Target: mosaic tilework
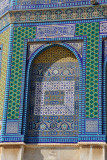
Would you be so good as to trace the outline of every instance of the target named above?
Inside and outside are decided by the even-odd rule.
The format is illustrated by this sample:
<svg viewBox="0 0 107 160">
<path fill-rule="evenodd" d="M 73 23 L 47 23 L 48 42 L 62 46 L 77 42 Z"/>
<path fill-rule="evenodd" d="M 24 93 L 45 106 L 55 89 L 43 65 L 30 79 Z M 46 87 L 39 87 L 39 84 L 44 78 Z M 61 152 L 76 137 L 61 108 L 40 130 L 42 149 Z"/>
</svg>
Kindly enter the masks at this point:
<svg viewBox="0 0 107 160">
<path fill-rule="evenodd" d="M 103 43 L 103 50 L 104 58 L 106 58 L 107 56 L 107 40 L 104 40 Z"/>
<path fill-rule="evenodd" d="M 0 45 L 0 76 L 1 74 L 1 65 L 2 55 L 2 51 L 3 45 Z"/>
<path fill-rule="evenodd" d="M 19 9 L 27 10 L 25 9 L 30 10 L 28 9 L 32 10 L 36 9 L 51 8 L 60 8 L 58 7 L 62 8 L 62 7 L 64 8 L 70 6 L 68 7 L 72 6 L 70 7 L 78 6 L 82 6 L 87 5 L 87 6 L 91 4 L 89 0 L 84 0 L 82 1 L 78 0 L 74 1 L 76 0 L 68 1 L 70 0 L 66 1 L 58 1 L 60 0 L 56 1 L 55 0 L 49 1 L 50 0 L 46 1 L 31 1 L 25 0 L 23 1 L 19 0 L 17 3 L 17 0 L 13 1 L 6 0 L 2 0 L 0 3 L 0 13 L 1 15 L 8 11 L 13 10 L 21 10 Z M 70 15 L 71 13 L 72 15 L 72 10 L 70 9 L 68 9 L 66 13 L 67 13 L 67 16 L 69 19 Z M 45 15 L 47 16 L 47 21 L 51 14 L 51 11 L 46 11 Z M 88 12 L 90 16 L 91 15 L 93 11 L 92 7 L 90 7 L 87 11 L 87 14 Z M 28 21 L 30 14 L 31 16 L 30 12 L 28 12 L 24 14 L 28 17 L 26 18 Z M 98 10 L 100 15 L 103 15 L 104 10 L 100 9 Z M 79 14 L 83 13 L 83 11 L 84 10 L 80 9 L 78 10 L 77 11 L 78 15 Z M 102 4 L 107 3 L 106 0 L 105 1 L 100 0 L 99 3 Z M 58 12 L 60 11 L 56 12 L 57 16 L 60 12 Z"/>
<path fill-rule="evenodd" d="M 68 44 L 77 50 L 80 55 L 82 56 L 83 50 L 83 41 L 77 41 L 79 42 L 75 41 L 66 41 L 66 44 Z M 28 59 L 36 49 L 40 48 L 43 44 L 47 44 L 47 42 L 41 42 L 43 43 L 39 43 L 33 44 L 28 45 Z M 51 42 L 48 42 L 49 43 L 51 44 Z M 60 41 L 59 44 L 61 43 Z M 63 41 L 63 43 L 64 43 L 64 42 Z"/>
<path fill-rule="evenodd" d="M 8 54 L 9 40 L 10 33 L 10 29 L 8 27 L 8 29 L 4 31 L 4 32 L 0 34 L 0 46 L 2 43 L 2 48 L 3 46 L 2 51 L 2 57 L 1 66 L 1 70 L 0 85 L 0 130 L 1 128 L 2 120 L 3 108 L 4 102 L 5 90 L 6 80 L 7 66 Z"/>
<path fill-rule="evenodd" d="M 70 0 L 36 0 L 38 1 L 30 0 L 31 1 L 25 0 L 18 0 L 17 3 L 19 5 L 28 5 L 26 4 L 30 5 L 33 4 L 31 5 L 38 4 L 42 4 L 55 3 L 63 3 L 70 2 Z M 71 0 L 73 1 L 71 2 L 77 2 L 77 0 Z M 84 2 L 87 2 L 89 0 L 84 0 Z M 82 1 L 80 0 L 78 0 L 78 1 Z"/>
<path fill-rule="evenodd" d="M 32 44 L 28 45 L 28 54 L 27 58 L 29 59 L 29 58 L 35 50 L 36 50 L 42 46 L 42 45 L 47 43 L 48 42 L 44 42 L 40 43 Z"/>
<path fill-rule="evenodd" d="M 103 79 L 102 77 L 103 81 L 103 114 L 102 112 L 103 117 L 102 118 L 103 124 L 106 124 L 107 122 L 106 112 L 107 100 L 107 39 L 105 39 L 104 41 L 103 39 L 102 47 L 103 53 L 102 51 L 103 57 Z M 107 135 L 107 130 L 106 125 L 103 125 L 103 133 Z"/>
<path fill-rule="evenodd" d="M 12 59 L 13 59 L 12 63 L 11 74 L 10 84 L 11 88 L 10 86 L 9 98 L 8 109 L 8 113 L 7 118 L 10 119 L 18 119 L 19 117 L 20 98 L 21 85 L 21 81 L 22 67 L 23 61 L 24 45 L 24 39 L 27 38 L 35 38 L 36 31 L 36 27 L 16 27 L 14 30 L 14 35 L 13 48 L 13 52 Z M 12 86 L 16 87 L 14 88 L 14 90 Z M 16 54 L 17 52 L 17 56 Z"/>
<path fill-rule="evenodd" d="M 72 24 L 68 25 L 53 25 L 53 27 L 50 25 L 49 27 L 48 25 L 44 26 L 37 26 L 37 29 L 36 38 L 45 38 L 49 37 L 47 38 L 52 37 L 65 37 L 63 36 L 70 37 L 74 37 L 75 31 L 75 24 Z"/>
<path fill-rule="evenodd" d="M 86 66 L 86 117 L 89 118 L 97 118 L 98 116 L 98 52 L 99 36 L 99 23 L 85 23 L 81 24 L 76 24 L 76 36 L 85 35 L 87 35 L 87 49 Z"/>
<path fill-rule="evenodd" d="M 61 8 L 64 7 L 62 8 L 67 7 L 65 8 L 69 7 L 82 6 L 86 5 L 85 6 L 91 5 L 91 4 L 90 0 L 65 0 L 67 1 L 63 0 L 46 0 L 42 1 L 38 0 L 37 1 L 29 0 L 31 1 L 25 0 L 19 0 L 17 4 L 19 5 L 14 5 L 13 8 L 14 10 L 19 9 L 25 9 L 23 10 L 28 9 L 26 10 L 31 9 L 39 9 L 43 8 L 41 9 L 46 8 L 59 8 L 59 7 Z M 105 0 L 98 0 L 96 1 L 100 4 L 104 4 L 107 3 L 107 1 Z"/>
<path fill-rule="evenodd" d="M 26 39 L 30 37 L 31 38 L 35 38 L 36 31 L 36 27 L 16 27 L 18 28 L 14 28 L 14 33 L 13 50 L 12 61 L 11 70 L 10 87 L 9 95 L 8 110 L 8 116 L 7 114 L 8 119 L 18 119 L 19 117 L 20 98 L 21 86 L 21 82 L 23 63 L 24 44 L 24 40 L 26 37 Z M 13 87 L 14 85 L 14 89 Z"/>
<path fill-rule="evenodd" d="M 99 27 L 98 23 L 86 23 L 81 24 L 77 24 L 76 27 L 76 36 L 83 35 L 87 35 L 87 54 L 86 75 L 87 73 L 86 80 L 86 88 L 87 88 L 86 92 L 86 96 L 90 98 L 87 98 L 86 101 L 86 113 L 87 118 L 97 118 L 98 114 L 98 71 L 98 50 L 99 32 Z M 11 81 L 10 83 L 13 85 L 15 80 L 15 87 L 17 87 L 13 93 L 12 90 L 12 86 L 10 89 L 10 97 L 9 104 L 8 108 L 9 108 L 8 113 L 8 117 L 9 119 L 16 118 L 16 120 L 19 116 L 20 96 L 19 92 L 21 88 L 21 79 L 22 67 L 22 63 L 23 59 L 22 58 L 24 46 L 24 37 L 27 38 L 35 38 L 36 30 L 35 26 L 30 28 L 26 27 L 16 27 L 14 30 L 14 35 L 13 52 L 13 56 Z M 15 78 L 16 74 L 18 74 L 20 75 L 16 82 Z M 16 67 L 17 72 L 14 71 L 15 63 L 17 68 Z M 15 105 L 13 110 L 12 108 L 11 110 L 12 103 Z M 17 99 L 15 99 L 14 100 L 14 96 L 17 96 Z M 49 57 L 45 57 L 46 58 L 48 62 Z M 15 100 L 18 102 L 19 103 L 15 103 Z M 19 90 L 18 93 L 17 95 L 17 90 Z M 87 27 L 89 28 L 87 31 Z M 15 53 L 17 53 L 17 57 L 16 55 Z M 20 62 L 20 66 L 18 65 Z M 40 58 L 43 59 L 45 59 L 44 58 Z M 91 83 L 88 82 L 92 81 L 91 82 Z M 84 32 L 83 30 L 84 28 Z M 22 39 L 21 37 L 22 35 Z M 90 53 L 91 51 L 91 55 Z M 93 74 L 94 72 L 94 76 Z M 90 78 L 91 76 L 91 80 Z M 94 78 L 95 76 L 95 80 Z"/>
<path fill-rule="evenodd" d="M 1 135 L 2 123 L 2 121 L 0 121 L 0 135 Z"/>
<path fill-rule="evenodd" d="M 6 133 L 9 134 L 7 133 L 11 134 L 19 132 L 18 131 L 18 123 L 16 122 L 7 122 Z"/>
<path fill-rule="evenodd" d="M 4 12 L 8 10 L 10 3 L 10 1 L 8 0 L 0 0 L 0 15 L 4 13 Z"/>
<path fill-rule="evenodd" d="M 10 15 L 10 21 L 13 22 L 26 22 L 30 21 L 31 22 L 38 21 L 42 21 L 59 20 L 67 20 L 82 19 L 93 18 L 97 17 L 96 18 L 100 17 L 104 18 L 107 14 L 106 9 L 107 11 L 107 6 L 101 6 L 97 5 L 99 6 L 87 7 L 86 7 L 67 9 L 68 8 L 61 9 L 45 10 L 30 11 L 20 12 L 22 11 L 18 12 L 12 12 Z M 29 18 L 27 18 L 27 16 L 29 13 Z"/>
<path fill-rule="evenodd" d="M 82 58 L 83 50 L 83 42 L 82 41 L 78 42 L 80 41 L 77 42 L 77 41 L 72 42 L 74 41 L 70 42 L 68 41 L 67 43 L 67 41 L 65 42 L 71 46 L 76 49 L 81 56 Z"/>
<path fill-rule="evenodd" d="M 50 63 L 48 62 L 53 63 L 51 62 L 55 63 L 57 60 L 59 63 L 61 62 L 65 63 L 64 62 L 74 61 L 74 58 L 76 63 L 77 61 L 77 60 L 73 54 L 72 53 L 72 57 L 70 57 L 71 53 L 71 52 L 67 50 L 69 49 L 65 49 L 67 53 L 65 54 L 66 53 L 62 51 L 64 50 L 60 51 L 60 46 L 58 49 L 57 47 L 57 52 L 59 52 L 58 55 L 54 54 L 49 53 L 51 54 L 41 54 L 38 59 L 38 56 L 37 59 L 38 63 Z M 51 48 L 50 49 L 51 51 Z"/>
<path fill-rule="evenodd" d="M 101 22 L 100 25 L 100 34 L 105 35 L 107 35 L 107 22 Z"/>
<path fill-rule="evenodd" d="M 50 48 L 45 51 L 39 56 L 37 57 L 32 65 L 30 76 L 29 98 L 28 109 L 28 119 L 27 126 L 28 130 L 27 135 L 30 136 L 40 136 L 44 137 L 49 136 L 65 136 L 65 137 L 69 135 L 76 136 L 78 135 L 78 121 L 79 99 L 79 65 L 77 60 L 75 56 L 68 50 L 62 47 L 55 46 L 55 47 Z"/>
<path fill-rule="evenodd" d="M 58 90 L 54 90 L 52 91 L 45 91 L 45 94 L 43 95 L 44 99 L 44 105 L 49 105 L 47 106 L 52 105 L 54 106 L 59 105 L 63 105 L 64 103 L 64 91 Z"/>
<path fill-rule="evenodd" d="M 98 121 L 94 120 L 86 120 L 86 132 L 97 132 L 98 130 Z"/>
<path fill-rule="evenodd" d="M 96 6 L 86 7 L 67 9 L 67 7 L 63 9 L 58 10 L 60 9 L 45 10 L 36 10 L 36 11 L 32 9 L 32 12 L 31 10 L 27 11 L 20 11 L 10 12 L 3 16 L 0 20 L 0 29 L 1 29 L 5 26 L 10 23 L 29 22 L 45 21 L 49 21 L 68 20 L 84 19 L 99 18 L 97 17 L 105 18 L 107 15 L 107 6 L 103 6 L 95 5 Z M 24 7 L 23 10 L 25 9 Z M 41 8 L 43 9 L 43 7 Z"/>
<path fill-rule="evenodd" d="M 59 79 L 59 77 L 57 74 L 58 77 L 56 77 L 60 81 L 56 80 L 55 81 L 55 74 L 53 78 L 50 74 L 51 80 L 47 80 L 49 79 L 43 77 L 43 81 L 47 81 L 45 82 L 39 82 L 39 78 L 34 76 L 35 77 L 37 81 L 35 85 L 33 83 L 32 86 L 35 87 L 35 93 L 37 93 L 37 95 L 35 95 L 35 101 L 31 100 L 33 101 L 30 101 L 30 104 L 32 107 L 35 106 L 34 110 L 34 114 L 37 115 L 44 115 L 42 114 L 49 115 L 70 115 L 74 114 L 74 89 L 75 83 L 74 81 L 68 82 L 70 81 L 61 81 L 62 78 Z M 67 77 L 68 80 L 73 79 L 73 77 Z M 31 95 L 34 96 L 34 91 L 31 91 Z M 66 73 L 69 71 L 65 69 L 67 68 L 63 68 Z M 53 71 L 57 71 L 56 69 Z M 34 82 L 35 84 L 35 80 L 33 80 Z M 60 107 L 60 111 L 59 109 Z M 50 82 L 47 82 L 48 81 Z M 33 100 L 33 97 L 32 98 Z M 34 103 L 35 102 L 35 105 Z M 49 109 L 50 108 L 52 109 Z"/>
<path fill-rule="evenodd" d="M 8 13 L 7 14 L 0 18 L 0 30 L 9 24 L 10 20 L 9 16 L 11 15 Z"/>
</svg>

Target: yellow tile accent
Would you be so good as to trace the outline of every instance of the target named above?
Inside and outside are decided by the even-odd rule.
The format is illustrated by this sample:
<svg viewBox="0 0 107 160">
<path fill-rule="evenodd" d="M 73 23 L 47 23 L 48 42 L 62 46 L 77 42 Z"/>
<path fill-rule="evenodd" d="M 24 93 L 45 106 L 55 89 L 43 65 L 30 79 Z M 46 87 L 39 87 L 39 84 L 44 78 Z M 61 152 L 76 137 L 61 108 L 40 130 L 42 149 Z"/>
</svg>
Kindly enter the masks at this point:
<svg viewBox="0 0 107 160">
<path fill-rule="evenodd" d="M 5 92 L 6 80 L 7 66 L 8 54 L 9 42 L 10 32 L 10 28 L 7 29 L 7 30 L 0 34 L 0 46 L 2 43 L 3 47 L 2 55 L 1 68 L 0 83 L 0 120 L 2 120 L 3 110 L 4 100 Z"/>
<path fill-rule="evenodd" d="M 61 62 L 63 63 L 66 62 L 76 62 L 78 61 L 73 53 L 69 50 L 65 48 L 59 46 L 55 46 L 53 47 L 46 49 L 48 50 L 43 51 L 43 53 L 38 56 L 35 61 L 36 65 L 38 63 L 52 63 L 56 62 L 54 63 L 59 62 L 57 63 Z"/>
</svg>

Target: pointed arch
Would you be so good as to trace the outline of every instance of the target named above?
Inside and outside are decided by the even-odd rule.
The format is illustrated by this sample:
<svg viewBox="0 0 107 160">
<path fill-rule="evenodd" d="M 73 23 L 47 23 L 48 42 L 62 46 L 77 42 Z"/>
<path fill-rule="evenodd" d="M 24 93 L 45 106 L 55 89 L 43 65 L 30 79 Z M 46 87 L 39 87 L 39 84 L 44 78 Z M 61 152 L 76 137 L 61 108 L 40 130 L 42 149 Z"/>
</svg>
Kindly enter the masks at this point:
<svg viewBox="0 0 107 160">
<path fill-rule="evenodd" d="M 30 77 L 31 67 L 35 59 L 36 60 L 41 54 L 42 56 L 42 53 L 46 52 L 46 51 L 55 47 L 63 48 L 74 55 L 75 59 L 76 58 L 79 65 L 78 67 L 79 69 L 79 76 L 78 74 L 79 80 L 79 92 L 78 97 L 79 95 L 79 101 L 81 98 L 81 92 L 80 94 L 81 90 L 81 82 L 80 82 L 82 78 L 82 59 L 80 55 L 74 48 L 69 45 L 65 43 L 60 43 L 62 44 L 47 44 L 42 46 L 38 49 L 30 56 L 27 65 L 28 63 L 27 68 L 27 75 L 26 82 L 25 97 L 25 114 L 27 114 L 28 99 L 29 95 L 28 92 L 29 94 L 29 81 L 31 84 Z M 57 90 L 54 88 L 55 89 L 51 92 L 55 92 L 53 93 L 51 93 L 50 89 L 48 92 L 47 90 L 43 93 L 46 94 L 47 94 L 47 98 L 49 98 L 49 94 L 56 94 Z M 38 129 L 43 128 L 47 126 L 47 125 L 44 121 L 44 126 L 43 126 L 40 121 L 40 124 L 38 125 Z M 64 130 L 64 127 L 69 127 L 69 125 L 67 124 L 63 122 L 60 126 L 61 128 L 62 126 Z M 58 98 L 60 98 L 64 96 L 65 93 L 61 90 L 61 92 L 59 90 L 60 95 L 61 94 L 63 95 L 60 97 Z M 57 126 L 56 127 L 59 127 L 55 124 L 52 123 L 51 123 L 48 125 L 53 126 L 53 124 L 55 128 L 55 125 Z M 60 103 L 60 104 L 64 102 L 64 97 L 63 99 L 61 102 L 57 102 Z M 24 123 L 24 126 L 26 126 L 26 120 Z M 71 126 L 75 124 L 70 124 Z M 68 132 L 64 132 L 65 134 Z M 47 83 L 50 85 L 52 84 Z M 70 119 L 72 117 L 71 115 Z M 80 123 L 78 122 L 77 122 L 75 123 Z M 66 124 L 66 125 L 64 126 L 64 124 Z M 79 106 L 80 108 L 80 103 Z M 79 114 L 79 109 L 78 112 Z M 78 119 L 79 121 L 79 116 Z M 41 134 L 40 130 L 39 131 Z M 70 85 L 72 85 L 71 83 Z M 45 102 L 47 102 L 46 100 Z M 71 103 L 70 105 L 72 105 Z M 40 125 L 41 123 L 41 127 Z M 79 127 L 78 125 L 77 127 Z M 46 70 L 45 71 L 46 73 Z M 60 87 L 60 84 L 59 85 Z M 55 100 L 55 97 L 54 98 Z M 37 119 L 36 120 L 37 122 Z M 75 126 L 76 128 L 76 125 Z M 54 133 L 55 135 L 55 132 Z"/>
</svg>

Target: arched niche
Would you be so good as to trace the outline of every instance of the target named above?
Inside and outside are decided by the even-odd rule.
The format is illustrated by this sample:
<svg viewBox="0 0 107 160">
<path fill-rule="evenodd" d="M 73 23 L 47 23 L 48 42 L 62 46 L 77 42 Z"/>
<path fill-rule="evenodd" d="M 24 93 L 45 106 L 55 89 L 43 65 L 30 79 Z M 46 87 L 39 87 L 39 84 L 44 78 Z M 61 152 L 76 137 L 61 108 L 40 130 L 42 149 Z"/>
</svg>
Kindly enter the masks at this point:
<svg viewBox="0 0 107 160">
<path fill-rule="evenodd" d="M 42 51 L 39 55 L 34 57 L 30 66 L 29 73 L 28 89 L 27 102 L 27 109 L 26 132 L 26 136 L 28 141 L 39 142 L 69 142 L 69 138 L 72 137 L 72 141 L 78 137 L 79 131 L 79 100 L 80 94 L 79 90 L 80 82 L 80 69 L 79 62 L 73 52 L 68 49 L 64 47 L 59 45 L 54 45 L 56 46 L 51 46 Z"/>
<path fill-rule="evenodd" d="M 103 114 L 102 119 L 102 125 L 103 123 L 102 128 L 102 133 L 106 135 L 107 135 L 107 124 L 106 126 L 107 122 L 107 39 L 104 39 L 102 43 L 102 52 L 103 50 L 102 55 L 102 78 L 103 76 L 102 81 L 102 91 L 103 95 L 102 96 L 102 107 L 103 105 L 102 112 L 102 116 Z"/>
</svg>

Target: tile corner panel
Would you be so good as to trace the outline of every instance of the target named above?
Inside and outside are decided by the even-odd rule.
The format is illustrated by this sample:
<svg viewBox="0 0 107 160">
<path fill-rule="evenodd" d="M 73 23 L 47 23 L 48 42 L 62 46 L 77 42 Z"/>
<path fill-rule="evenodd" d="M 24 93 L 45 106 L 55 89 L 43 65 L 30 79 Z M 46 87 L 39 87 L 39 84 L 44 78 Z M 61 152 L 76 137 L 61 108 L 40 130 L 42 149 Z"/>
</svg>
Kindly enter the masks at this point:
<svg viewBox="0 0 107 160">
<path fill-rule="evenodd" d="M 7 122 L 6 130 L 6 134 L 12 134 L 16 133 L 17 135 L 18 129 L 18 122 L 11 121 L 13 122 L 9 121 L 11 122 Z"/>
<path fill-rule="evenodd" d="M 89 119 L 90 120 L 86 120 L 86 130 L 87 134 L 88 132 L 92 133 L 90 132 L 96 132 L 97 134 L 98 130 L 98 120 L 94 120 L 93 118 L 93 120 Z"/>
<path fill-rule="evenodd" d="M 107 21 L 103 22 L 100 22 L 100 34 L 103 35 L 107 35 Z"/>
</svg>

